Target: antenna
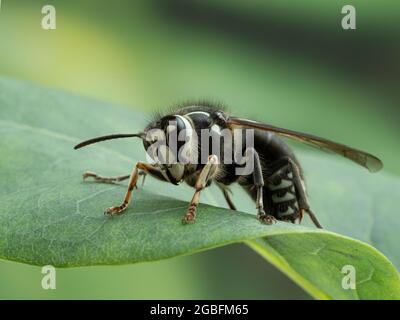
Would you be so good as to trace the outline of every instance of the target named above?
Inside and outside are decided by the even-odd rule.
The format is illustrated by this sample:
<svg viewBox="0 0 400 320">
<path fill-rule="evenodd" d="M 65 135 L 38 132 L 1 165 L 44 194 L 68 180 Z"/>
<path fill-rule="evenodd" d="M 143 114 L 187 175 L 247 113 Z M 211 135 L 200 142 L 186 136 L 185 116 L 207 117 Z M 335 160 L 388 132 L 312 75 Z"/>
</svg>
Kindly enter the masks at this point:
<svg viewBox="0 0 400 320">
<path fill-rule="evenodd" d="M 140 137 L 138 138 L 144 139 L 144 134 L 142 131 L 141 133 L 133 134 L 115 134 L 103 136 L 98 137 L 87 140 L 80 143 L 75 146 L 74 147 L 75 151 L 77 149 L 79 149 L 88 145 L 107 140 L 123 138 L 136 137 Z"/>
</svg>

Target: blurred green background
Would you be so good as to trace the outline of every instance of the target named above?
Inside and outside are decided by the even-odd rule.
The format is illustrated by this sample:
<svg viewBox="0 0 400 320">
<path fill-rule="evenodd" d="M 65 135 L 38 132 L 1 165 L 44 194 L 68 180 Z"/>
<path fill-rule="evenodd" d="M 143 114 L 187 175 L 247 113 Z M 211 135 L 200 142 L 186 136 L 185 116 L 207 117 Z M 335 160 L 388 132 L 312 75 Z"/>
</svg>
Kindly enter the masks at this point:
<svg viewBox="0 0 400 320">
<path fill-rule="evenodd" d="M 269 122 L 273 124 L 317 134 L 367 150 L 383 159 L 387 171 L 398 174 L 400 95 L 400 1 L 350 1 L 357 9 L 357 30 L 344 31 L 341 27 L 341 9 L 348 1 L 328 1 L 306 0 L 301 1 L 275 0 L 264 1 L 214 0 L 191 1 L 175 0 L 130 1 L 126 0 L 108 1 L 3 0 L 0 15 L 0 74 L 31 81 L 139 109 L 147 112 L 189 99 L 209 99 L 223 102 L 236 114 Z M 152 263 L 115 267 L 100 267 L 57 270 L 57 290 L 47 291 L 41 289 L 41 268 L 0 261 L 0 298 L 55 298 L 148 298 L 193 299 L 210 298 L 300 299 L 310 297 L 255 253 L 243 245 L 234 245 L 190 256 Z M 57 11 L 57 29 L 45 31 L 41 27 L 41 9 L 46 4 L 53 4 Z"/>
</svg>

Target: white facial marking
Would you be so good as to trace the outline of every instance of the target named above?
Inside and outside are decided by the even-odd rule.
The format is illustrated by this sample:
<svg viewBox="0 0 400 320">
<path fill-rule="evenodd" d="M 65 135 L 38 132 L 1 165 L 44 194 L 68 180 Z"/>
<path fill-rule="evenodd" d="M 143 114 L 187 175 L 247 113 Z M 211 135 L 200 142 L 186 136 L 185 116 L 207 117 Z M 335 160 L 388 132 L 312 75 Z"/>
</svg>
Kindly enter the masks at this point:
<svg viewBox="0 0 400 320">
<path fill-rule="evenodd" d="M 146 140 L 149 141 L 163 140 L 165 139 L 165 135 L 163 131 L 164 130 L 158 129 L 151 129 L 153 130 L 149 130 L 146 134 Z"/>
</svg>

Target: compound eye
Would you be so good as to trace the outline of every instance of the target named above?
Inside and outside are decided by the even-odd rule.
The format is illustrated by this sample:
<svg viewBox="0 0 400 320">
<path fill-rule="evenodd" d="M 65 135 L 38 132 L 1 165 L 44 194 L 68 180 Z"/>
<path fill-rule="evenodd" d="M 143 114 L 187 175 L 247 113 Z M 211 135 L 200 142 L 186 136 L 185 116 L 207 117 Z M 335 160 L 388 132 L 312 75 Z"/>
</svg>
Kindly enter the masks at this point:
<svg viewBox="0 0 400 320">
<path fill-rule="evenodd" d="M 176 134 L 178 134 L 183 130 L 187 129 L 186 126 L 185 119 L 181 116 L 168 116 L 162 119 L 162 127 L 166 129 L 165 130 L 166 134 L 175 132 L 176 130 Z"/>
<path fill-rule="evenodd" d="M 185 116 L 181 115 L 171 115 L 163 118 L 161 122 L 161 126 L 165 132 L 166 136 L 166 141 L 167 145 L 171 151 L 174 155 L 176 161 L 188 162 L 187 158 L 188 159 L 190 155 L 190 150 L 194 149 L 192 145 L 193 137 L 193 126 L 189 120 Z M 185 149 L 190 149 L 189 151 Z"/>
</svg>

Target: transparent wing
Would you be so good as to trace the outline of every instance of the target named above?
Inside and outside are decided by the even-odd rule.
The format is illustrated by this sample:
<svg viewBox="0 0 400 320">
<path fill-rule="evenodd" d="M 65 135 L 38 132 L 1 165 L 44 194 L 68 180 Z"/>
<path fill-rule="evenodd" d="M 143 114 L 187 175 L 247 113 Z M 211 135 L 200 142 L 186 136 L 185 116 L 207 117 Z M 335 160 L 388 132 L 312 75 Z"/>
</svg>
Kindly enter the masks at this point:
<svg viewBox="0 0 400 320">
<path fill-rule="evenodd" d="M 236 117 L 230 117 L 226 120 L 228 126 L 233 127 L 250 128 L 273 132 L 281 136 L 297 140 L 326 151 L 331 151 L 351 160 L 356 163 L 366 168 L 371 172 L 376 172 L 383 168 L 383 164 L 380 159 L 366 152 L 352 148 L 348 146 L 341 144 L 309 134 L 281 128 L 270 125 L 264 123 Z"/>
</svg>

